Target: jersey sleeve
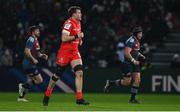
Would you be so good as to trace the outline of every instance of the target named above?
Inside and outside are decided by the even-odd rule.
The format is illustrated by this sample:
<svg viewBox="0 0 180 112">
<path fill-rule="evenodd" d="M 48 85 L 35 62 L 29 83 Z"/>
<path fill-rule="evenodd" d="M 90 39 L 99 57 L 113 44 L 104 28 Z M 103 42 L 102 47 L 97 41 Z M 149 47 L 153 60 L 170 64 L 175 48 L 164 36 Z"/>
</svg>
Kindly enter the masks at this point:
<svg viewBox="0 0 180 112">
<path fill-rule="evenodd" d="M 133 48 L 135 40 L 131 38 L 132 39 L 128 39 L 126 42 L 125 47 Z"/>
<path fill-rule="evenodd" d="M 63 33 L 68 34 L 66 35 L 70 35 L 70 34 L 72 30 L 72 24 L 70 22 L 66 22 L 63 27 L 62 32 Z"/>
<path fill-rule="evenodd" d="M 26 46 L 24 47 L 31 49 L 33 48 L 34 44 L 34 39 L 33 38 L 29 38 L 26 43 Z"/>
</svg>

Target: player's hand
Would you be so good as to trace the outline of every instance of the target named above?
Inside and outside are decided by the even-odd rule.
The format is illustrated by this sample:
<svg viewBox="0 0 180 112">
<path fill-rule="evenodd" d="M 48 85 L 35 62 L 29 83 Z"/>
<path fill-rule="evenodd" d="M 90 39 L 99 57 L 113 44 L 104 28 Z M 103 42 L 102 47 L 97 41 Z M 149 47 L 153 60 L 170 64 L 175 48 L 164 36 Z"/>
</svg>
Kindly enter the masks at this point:
<svg viewBox="0 0 180 112">
<path fill-rule="evenodd" d="M 42 54 L 41 57 L 46 60 L 48 59 L 48 55 L 44 54 Z"/>
<path fill-rule="evenodd" d="M 83 38 L 84 37 L 84 33 L 82 32 L 77 34 L 78 36 L 78 38 Z"/>
<path fill-rule="evenodd" d="M 147 58 L 143 55 L 141 56 L 144 61 L 145 59 Z"/>
<path fill-rule="evenodd" d="M 81 46 L 83 43 L 82 39 L 81 38 L 79 45 Z"/>
<path fill-rule="evenodd" d="M 140 63 L 140 62 L 135 60 L 133 63 L 136 65 L 139 65 Z"/>
<path fill-rule="evenodd" d="M 34 58 L 35 59 L 32 59 L 33 64 L 37 64 L 38 62 L 38 60 Z"/>
</svg>

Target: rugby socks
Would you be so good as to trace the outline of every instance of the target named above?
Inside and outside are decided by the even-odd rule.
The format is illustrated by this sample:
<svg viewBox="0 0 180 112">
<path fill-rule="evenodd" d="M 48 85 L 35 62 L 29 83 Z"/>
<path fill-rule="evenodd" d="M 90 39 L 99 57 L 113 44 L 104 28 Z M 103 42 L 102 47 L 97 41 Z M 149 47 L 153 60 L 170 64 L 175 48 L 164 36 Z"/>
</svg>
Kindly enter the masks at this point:
<svg viewBox="0 0 180 112">
<path fill-rule="evenodd" d="M 50 97 L 52 93 L 53 88 L 52 90 L 52 88 L 47 88 L 46 93 L 45 91 L 45 96 L 46 96 Z"/>
<path fill-rule="evenodd" d="M 35 80 L 29 80 L 21 86 L 25 87 L 23 88 L 29 89 L 30 87 L 31 86 L 36 83 L 33 81 Z"/>
<path fill-rule="evenodd" d="M 136 98 L 136 96 L 138 92 L 139 87 L 132 86 L 131 89 L 131 96 L 130 100 L 135 100 Z"/>
<path fill-rule="evenodd" d="M 77 91 L 76 94 L 76 99 L 78 100 L 83 99 L 83 96 L 82 91 Z"/>
<path fill-rule="evenodd" d="M 24 97 L 30 88 L 30 86 L 31 86 L 36 83 L 32 80 L 28 80 L 27 82 L 22 85 L 25 89 L 22 96 L 19 96 L 19 98 L 24 98 Z"/>
</svg>

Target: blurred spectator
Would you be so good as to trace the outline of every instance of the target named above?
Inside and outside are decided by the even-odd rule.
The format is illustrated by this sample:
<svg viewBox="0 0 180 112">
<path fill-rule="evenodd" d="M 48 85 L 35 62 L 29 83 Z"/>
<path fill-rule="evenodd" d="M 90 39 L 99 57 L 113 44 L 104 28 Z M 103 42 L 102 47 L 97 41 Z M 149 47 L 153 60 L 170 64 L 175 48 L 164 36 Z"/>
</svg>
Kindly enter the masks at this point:
<svg viewBox="0 0 180 112">
<path fill-rule="evenodd" d="M 141 48 L 142 54 L 145 56 L 149 56 L 150 51 L 150 47 L 149 47 L 148 43 L 144 43 L 142 47 Z"/>
<path fill-rule="evenodd" d="M 48 64 L 50 66 L 54 66 L 55 57 L 54 53 L 56 53 L 59 46 L 61 29 L 62 25 L 64 21 L 67 17 L 67 9 L 72 5 L 78 4 L 82 7 L 83 14 L 82 29 L 85 34 L 84 45 L 86 45 L 81 47 L 82 57 L 85 61 L 86 67 L 109 67 L 116 66 L 115 62 L 117 61 L 117 53 L 120 55 L 116 45 L 118 45 L 119 39 L 130 35 L 130 29 L 134 26 L 139 25 L 143 26 L 145 38 L 145 42 L 150 46 L 158 46 L 160 41 L 162 43 L 170 29 L 175 29 L 180 28 L 180 20 L 178 16 L 179 12 L 178 0 L 114 0 L 78 0 L 74 1 L 66 0 L 56 1 L 48 0 L 36 0 L 38 1 L 30 0 L 12 0 L 6 1 L 0 0 L 0 37 L 4 37 L 0 41 L 2 40 L 4 45 L 6 45 L 13 53 L 13 62 L 19 66 L 23 57 L 24 44 L 26 37 L 24 37 L 25 30 L 31 25 L 37 25 L 41 26 L 42 34 L 41 33 L 40 43 L 43 50 L 48 53 L 50 58 Z"/>
<path fill-rule="evenodd" d="M 106 60 L 101 59 L 99 60 L 98 61 L 98 67 L 102 68 L 106 68 L 108 63 L 107 62 Z"/>
<path fill-rule="evenodd" d="M 144 43 L 141 47 L 141 52 L 146 58 L 143 62 L 142 60 L 141 66 L 141 70 L 145 70 L 151 68 L 152 66 L 150 60 L 152 57 L 152 55 L 150 51 L 150 47 L 149 47 L 148 43 Z"/>
<path fill-rule="evenodd" d="M 121 39 L 118 43 L 117 46 L 117 51 L 116 52 L 118 56 L 118 60 L 121 62 L 124 62 L 124 51 L 125 45 L 125 41 Z"/>
<path fill-rule="evenodd" d="M 3 53 L 3 41 L 1 37 L 0 39 L 0 59 L 1 60 Z M 0 67 L 2 64 L 2 62 L 0 61 Z"/>
<path fill-rule="evenodd" d="M 179 54 L 174 54 L 172 58 L 171 65 L 172 68 L 180 68 L 180 58 Z"/>
<path fill-rule="evenodd" d="M 52 53 L 52 55 L 51 53 L 48 59 L 48 66 L 51 67 L 56 67 L 56 53 Z"/>
<path fill-rule="evenodd" d="M 12 52 L 8 49 L 6 48 L 2 54 L 0 58 L 0 65 L 3 66 L 12 66 L 13 64 L 13 59 Z"/>
<path fill-rule="evenodd" d="M 1 37 L 0 39 L 0 52 L 2 50 L 3 46 L 3 41 Z"/>
<path fill-rule="evenodd" d="M 120 1 L 120 9 L 121 13 L 126 13 L 131 12 L 131 6 L 128 0 L 124 0 Z"/>
</svg>

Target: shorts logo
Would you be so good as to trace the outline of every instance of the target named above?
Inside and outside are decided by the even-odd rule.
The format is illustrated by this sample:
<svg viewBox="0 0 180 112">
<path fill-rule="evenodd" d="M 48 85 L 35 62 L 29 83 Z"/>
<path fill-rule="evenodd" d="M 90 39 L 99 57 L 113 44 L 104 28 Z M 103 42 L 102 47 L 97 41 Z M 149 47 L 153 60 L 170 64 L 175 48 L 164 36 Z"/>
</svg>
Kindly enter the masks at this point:
<svg viewBox="0 0 180 112">
<path fill-rule="evenodd" d="M 62 58 L 60 58 L 59 62 L 64 62 L 64 59 Z"/>
</svg>

